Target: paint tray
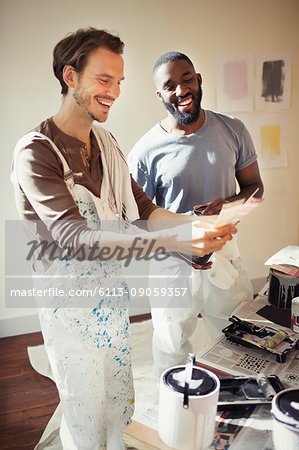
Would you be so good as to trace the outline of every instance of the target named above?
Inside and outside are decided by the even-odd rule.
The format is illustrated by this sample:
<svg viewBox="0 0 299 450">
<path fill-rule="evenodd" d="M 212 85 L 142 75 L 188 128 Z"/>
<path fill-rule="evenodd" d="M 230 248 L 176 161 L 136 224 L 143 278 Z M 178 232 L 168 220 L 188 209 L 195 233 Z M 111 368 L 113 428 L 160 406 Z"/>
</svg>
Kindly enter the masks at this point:
<svg viewBox="0 0 299 450">
<path fill-rule="evenodd" d="M 297 347 L 298 349 L 298 340 L 290 336 L 295 334 L 290 331 L 290 335 L 287 331 L 272 328 L 268 326 L 259 327 L 253 323 L 242 320 L 235 316 L 228 319 L 233 323 L 225 327 L 222 331 L 229 340 L 247 347 L 265 350 L 275 355 L 277 362 L 282 363 L 286 362 L 286 357 L 288 353 L 292 348 Z"/>
</svg>

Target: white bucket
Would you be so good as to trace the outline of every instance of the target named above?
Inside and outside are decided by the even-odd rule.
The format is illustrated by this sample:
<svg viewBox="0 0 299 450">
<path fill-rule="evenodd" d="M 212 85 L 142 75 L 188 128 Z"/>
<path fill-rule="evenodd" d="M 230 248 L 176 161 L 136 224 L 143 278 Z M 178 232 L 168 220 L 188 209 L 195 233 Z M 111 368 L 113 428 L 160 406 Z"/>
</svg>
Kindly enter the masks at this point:
<svg viewBox="0 0 299 450">
<path fill-rule="evenodd" d="M 290 388 L 279 392 L 273 399 L 271 413 L 273 417 L 273 441 L 275 450 L 299 450 L 299 389 Z"/>
<path fill-rule="evenodd" d="M 215 421 L 220 385 L 219 378 L 210 371 L 194 366 L 193 367 L 192 377 L 189 388 L 188 402 L 188 408 L 184 408 L 184 400 L 185 366 L 177 366 L 166 370 L 161 376 L 160 383 L 159 414 L 159 423 L 158 432 L 161 439 L 164 443 L 173 448 L 181 450 L 201 450 L 206 448 L 213 442 L 215 431 Z"/>
</svg>

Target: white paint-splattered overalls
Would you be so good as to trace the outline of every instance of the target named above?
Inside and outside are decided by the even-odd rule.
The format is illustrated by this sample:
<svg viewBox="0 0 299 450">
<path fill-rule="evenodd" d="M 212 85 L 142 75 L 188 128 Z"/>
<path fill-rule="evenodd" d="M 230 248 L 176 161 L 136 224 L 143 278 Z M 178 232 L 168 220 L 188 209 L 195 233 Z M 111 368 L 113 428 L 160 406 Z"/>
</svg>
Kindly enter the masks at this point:
<svg viewBox="0 0 299 450">
<path fill-rule="evenodd" d="M 60 433 L 63 448 L 67 450 L 101 449 L 116 450 L 125 448 L 122 439 L 122 430 L 129 422 L 134 410 L 134 394 L 131 364 L 131 348 L 128 310 L 129 296 L 119 262 L 82 261 L 71 261 L 64 264 L 62 271 L 72 277 L 71 285 L 74 291 L 88 287 L 97 288 L 97 292 L 102 292 L 108 289 L 120 289 L 123 294 L 120 298 L 113 297 L 113 303 L 108 305 L 105 296 L 98 295 L 96 307 L 84 308 L 72 307 L 75 297 L 57 298 L 58 308 L 39 308 L 39 314 L 45 345 L 62 404 L 63 414 Z M 108 202 L 108 183 L 102 184 L 101 199 L 95 196 L 83 186 L 74 183 L 72 176 L 66 178 L 67 186 L 84 217 L 97 226 L 107 220 L 115 222 L 117 218 L 112 212 Z M 67 290 L 70 284 L 63 279 L 50 278 L 52 274 L 61 274 L 61 261 L 58 270 L 52 267 L 46 274 L 48 282 Z M 71 171 L 57 147 L 49 140 L 51 144 L 62 160 L 65 175 Z M 103 180 L 107 176 L 103 166 Z"/>
</svg>

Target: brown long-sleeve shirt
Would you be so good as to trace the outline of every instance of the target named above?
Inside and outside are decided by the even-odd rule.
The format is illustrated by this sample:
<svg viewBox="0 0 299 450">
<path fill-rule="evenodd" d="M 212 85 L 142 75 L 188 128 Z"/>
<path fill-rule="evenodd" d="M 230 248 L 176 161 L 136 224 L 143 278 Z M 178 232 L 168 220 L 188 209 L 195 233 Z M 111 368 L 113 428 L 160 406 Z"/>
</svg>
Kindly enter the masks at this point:
<svg viewBox="0 0 299 450">
<path fill-rule="evenodd" d="M 20 217 L 25 220 L 34 221 L 35 225 L 27 225 L 30 237 L 39 239 L 56 240 L 61 247 L 71 247 L 75 249 L 83 244 L 92 246 L 100 240 L 100 231 L 90 229 L 84 218 L 80 214 L 79 210 L 70 193 L 63 178 L 64 173 L 61 161 L 49 142 L 45 140 L 35 139 L 19 151 L 13 167 L 15 178 L 14 186 L 17 207 Z M 41 123 L 35 130 L 49 137 L 61 151 L 73 173 L 75 183 L 83 185 L 96 196 L 100 197 L 101 186 L 103 175 L 99 144 L 93 133 L 91 133 L 91 152 L 90 159 L 88 159 L 85 143 L 61 131 L 50 118 Z M 131 177 L 131 186 L 138 208 L 140 219 L 146 220 L 156 207 L 142 189 Z"/>
</svg>

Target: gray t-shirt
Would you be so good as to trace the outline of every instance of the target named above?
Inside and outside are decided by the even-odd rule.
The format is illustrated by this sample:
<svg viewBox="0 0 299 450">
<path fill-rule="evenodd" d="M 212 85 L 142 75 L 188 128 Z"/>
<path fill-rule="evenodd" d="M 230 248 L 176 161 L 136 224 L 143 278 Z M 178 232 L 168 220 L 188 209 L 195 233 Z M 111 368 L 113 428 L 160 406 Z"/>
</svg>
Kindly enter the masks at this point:
<svg viewBox="0 0 299 450">
<path fill-rule="evenodd" d="M 184 136 L 175 136 L 165 131 L 158 123 L 150 130 L 135 144 L 128 157 L 127 161 L 131 172 L 135 180 L 146 192 L 151 199 L 155 198 L 158 205 L 173 212 L 186 213 L 192 211 L 194 205 L 212 201 L 219 197 L 228 198 L 236 194 L 236 172 L 245 168 L 252 164 L 257 158 L 256 152 L 250 136 L 243 123 L 235 118 L 205 109 L 205 122 L 199 130 L 192 134 Z"/>
</svg>

